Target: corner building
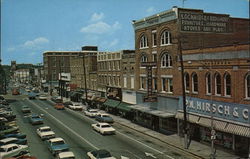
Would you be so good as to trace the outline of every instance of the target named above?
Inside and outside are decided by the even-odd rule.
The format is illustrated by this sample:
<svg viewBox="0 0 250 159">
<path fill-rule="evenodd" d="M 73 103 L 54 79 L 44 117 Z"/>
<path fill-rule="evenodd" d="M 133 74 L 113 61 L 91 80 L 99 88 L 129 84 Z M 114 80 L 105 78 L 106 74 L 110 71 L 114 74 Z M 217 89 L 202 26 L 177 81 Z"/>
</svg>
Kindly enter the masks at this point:
<svg viewBox="0 0 250 159">
<path fill-rule="evenodd" d="M 136 122 L 161 132 L 165 133 L 176 132 L 182 137 L 183 110 L 182 95 L 182 78 L 180 60 L 180 54 L 182 51 L 184 64 L 184 79 L 187 109 L 187 114 L 188 126 L 191 139 L 207 143 L 211 143 L 211 129 L 212 125 L 216 132 L 215 146 L 223 149 L 232 150 L 236 153 L 245 156 L 249 154 L 250 136 L 250 113 L 249 108 L 250 102 L 249 98 L 250 86 L 250 77 L 249 28 L 249 19 L 237 18 L 233 18 L 225 14 L 206 13 L 202 10 L 178 8 L 174 7 L 171 9 L 133 22 L 135 33 L 135 50 L 136 54 L 135 73 L 135 85 L 137 105 L 135 106 L 136 116 Z M 144 102 L 144 98 L 147 94 L 148 83 L 152 82 L 152 92 L 157 98 L 157 102 Z M 140 65 L 144 62 L 154 62 L 157 64 L 152 69 L 152 80 L 149 82 L 146 69 Z"/>
</svg>

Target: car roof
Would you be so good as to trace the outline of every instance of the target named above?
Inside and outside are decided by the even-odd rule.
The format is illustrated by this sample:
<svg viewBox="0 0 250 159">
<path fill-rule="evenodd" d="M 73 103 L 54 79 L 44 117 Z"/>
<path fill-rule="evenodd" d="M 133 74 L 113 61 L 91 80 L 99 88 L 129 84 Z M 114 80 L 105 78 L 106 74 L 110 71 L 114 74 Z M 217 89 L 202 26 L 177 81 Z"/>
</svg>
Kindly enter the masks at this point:
<svg viewBox="0 0 250 159">
<path fill-rule="evenodd" d="M 61 141 L 64 141 L 62 138 L 58 137 L 56 138 L 48 139 L 52 142 Z"/>
<path fill-rule="evenodd" d="M 10 137 L 8 138 L 7 138 L 0 140 L 2 142 L 7 142 L 12 140 L 16 140 L 18 138 Z"/>
<path fill-rule="evenodd" d="M 11 143 L 13 144 L 9 144 L 1 146 L 1 148 L 2 148 L 6 149 L 14 146 L 18 146 L 19 145 L 15 144 Z"/>
<path fill-rule="evenodd" d="M 64 157 L 72 157 L 76 156 L 72 153 L 74 152 L 69 151 L 67 152 L 62 152 L 57 155 L 61 158 Z"/>
<path fill-rule="evenodd" d="M 105 123 L 97 123 L 100 125 L 109 125 L 111 124 Z"/>
<path fill-rule="evenodd" d="M 98 111 L 98 109 L 90 109 L 87 111 Z"/>
<path fill-rule="evenodd" d="M 43 126 L 38 129 L 48 129 L 49 128 L 50 130 L 50 127 L 48 126 Z"/>
</svg>

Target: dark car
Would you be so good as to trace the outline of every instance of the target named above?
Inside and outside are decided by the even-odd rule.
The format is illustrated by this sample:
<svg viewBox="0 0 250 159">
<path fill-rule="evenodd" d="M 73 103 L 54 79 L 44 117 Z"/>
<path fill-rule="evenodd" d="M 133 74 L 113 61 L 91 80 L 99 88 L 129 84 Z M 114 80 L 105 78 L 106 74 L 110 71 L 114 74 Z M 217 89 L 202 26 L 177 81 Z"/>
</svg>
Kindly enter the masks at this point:
<svg viewBox="0 0 250 159">
<path fill-rule="evenodd" d="M 29 119 L 30 119 L 30 123 L 33 125 L 39 124 L 43 124 L 43 117 L 42 119 L 39 115 L 35 114 L 32 114 Z"/>
<path fill-rule="evenodd" d="M 5 105 L 9 105 L 9 103 L 5 100 L 0 100 L 0 104 Z"/>
<path fill-rule="evenodd" d="M 114 121 L 112 117 L 107 114 L 98 114 L 95 118 L 97 121 L 102 122 L 109 123 L 113 123 Z"/>
<path fill-rule="evenodd" d="M 37 97 L 36 93 L 32 92 L 31 91 L 28 95 L 28 98 L 31 99 L 36 99 L 36 95 Z"/>
<path fill-rule="evenodd" d="M 93 158 L 98 159 L 107 159 L 105 158 L 112 159 L 116 159 L 113 157 L 112 156 L 109 151 L 102 149 L 98 150 L 95 150 L 87 153 L 87 156 L 92 159 L 92 158 L 95 159 Z"/>
<path fill-rule="evenodd" d="M 63 103 L 63 99 L 62 101 L 61 97 L 57 96 L 52 96 L 51 99 L 53 102 L 58 103 Z"/>
<path fill-rule="evenodd" d="M 9 134 L 10 133 L 14 133 L 18 132 L 19 128 L 17 127 L 5 125 L 6 126 L 0 126 L 0 136 L 3 135 Z"/>
<path fill-rule="evenodd" d="M 2 139 L 3 138 L 7 138 L 12 137 L 22 139 L 26 138 L 26 136 L 27 135 L 18 133 L 14 134 L 16 133 L 10 133 L 12 134 L 7 134 L 0 137 Z"/>
<path fill-rule="evenodd" d="M 0 96 L 0 100 L 4 100 L 6 99 L 2 96 Z"/>
<path fill-rule="evenodd" d="M 73 105 L 73 103 L 71 101 L 68 101 L 63 103 L 64 105 L 64 106 L 68 108 L 70 106 L 68 105 Z"/>
<path fill-rule="evenodd" d="M 2 117 L 8 120 L 8 121 L 12 121 L 15 120 L 16 116 L 16 115 L 5 112 L 1 112 L 0 115 L 0 117 Z"/>
<path fill-rule="evenodd" d="M 11 137 L 7 138 L 5 138 L 0 140 L 0 146 L 1 146 L 14 143 L 15 144 L 22 145 L 26 145 L 27 143 L 27 139 L 22 139 Z"/>
</svg>

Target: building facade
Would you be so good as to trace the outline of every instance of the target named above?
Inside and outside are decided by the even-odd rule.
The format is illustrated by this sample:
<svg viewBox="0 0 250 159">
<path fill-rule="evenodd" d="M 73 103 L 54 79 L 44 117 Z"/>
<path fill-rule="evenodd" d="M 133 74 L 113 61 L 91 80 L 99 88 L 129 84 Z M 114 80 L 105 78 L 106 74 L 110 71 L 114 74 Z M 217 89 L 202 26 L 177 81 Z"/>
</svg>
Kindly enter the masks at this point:
<svg viewBox="0 0 250 159">
<path fill-rule="evenodd" d="M 185 76 L 185 87 L 187 95 L 187 101 L 194 103 L 205 103 L 211 101 L 219 105 L 230 105 L 224 111 L 228 112 L 228 109 L 237 109 L 241 114 L 241 120 L 232 120 L 231 117 L 225 118 L 219 116 L 215 116 L 222 124 L 229 123 L 231 128 L 233 126 L 235 131 L 223 132 L 230 134 L 232 142 L 230 147 L 226 141 L 229 140 L 226 134 L 224 138 L 216 140 L 220 146 L 224 144 L 236 152 L 241 149 L 237 145 L 234 138 L 238 139 L 237 135 L 244 140 L 248 142 L 247 147 L 243 152 L 246 153 L 249 146 L 249 122 L 249 101 L 248 96 L 249 52 L 249 19 L 236 18 L 232 18 L 228 15 L 202 12 L 204 10 L 186 9 L 173 7 L 172 9 L 133 22 L 135 33 L 135 51 L 136 55 L 135 62 L 135 85 L 137 104 L 136 110 L 138 122 L 153 129 L 167 133 L 170 131 L 175 131 L 182 135 L 182 122 L 183 117 L 182 100 L 182 77 L 180 61 L 181 53 L 183 53 Z M 209 133 L 201 130 L 205 122 L 211 123 L 211 118 L 204 118 L 207 114 L 202 113 L 203 109 L 198 116 L 196 108 L 191 114 L 196 116 L 191 120 L 199 118 L 205 121 L 198 124 L 199 129 L 194 129 L 195 133 L 205 134 Z M 156 96 L 157 102 L 144 102 L 149 90 Z M 150 63 L 156 63 L 152 68 L 152 77 L 148 76 L 149 72 L 143 63 Z M 211 125 L 207 124 L 205 129 L 210 130 Z M 221 112 L 223 108 L 219 107 L 218 111 Z M 241 132 L 236 131 L 241 126 Z M 234 108 L 235 105 L 241 105 L 240 107 Z M 227 103 L 235 103 L 233 106 Z M 193 108 L 192 103 L 189 110 Z M 153 85 L 148 87 L 148 83 Z M 245 115 L 248 119 L 243 119 Z M 209 85 L 208 89 L 205 85 Z M 211 70 L 210 74 L 208 70 Z"/>
</svg>

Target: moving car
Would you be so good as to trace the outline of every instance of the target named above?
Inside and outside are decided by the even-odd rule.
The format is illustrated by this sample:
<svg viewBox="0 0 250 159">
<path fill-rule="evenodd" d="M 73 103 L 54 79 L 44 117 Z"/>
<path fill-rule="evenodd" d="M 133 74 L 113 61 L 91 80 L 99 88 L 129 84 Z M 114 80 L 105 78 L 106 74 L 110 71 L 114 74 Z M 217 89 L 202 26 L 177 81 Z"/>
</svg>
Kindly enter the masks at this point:
<svg viewBox="0 0 250 159">
<path fill-rule="evenodd" d="M 93 129 L 100 133 L 104 135 L 109 134 L 115 134 L 115 130 L 112 126 L 107 123 L 95 123 L 97 124 L 93 124 L 91 125 Z"/>
<path fill-rule="evenodd" d="M 38 98 L 41 100 L 47 100 L 47 95 L 45 94 L 41 94 L 41 96 L 40 94 Z"/>
<path fill-rule="evenodd" d="M 10 144 L 9 144 L 5 145 L 0 147 L 0 155 L 2 159 L 7 159 L 9 157 L 14 157 L 19 155 L 23 155 L 29 153 L 29 150 L 27 145 Z"/>
<path fill-rule="evenodd" d="M 34 92 L 30 92 L 28 95 L 28 98 L 31 99 L 36 99 L 36 94 Z"/>
<path fill-rule="evenodd" d="M 58 137 L 56 138 L 54 138 L 47 140 L 48 148 L 50 152 L 54 155 L 58 154 L 60 152 L 68 151 L 69 149 L 69 147 L 62 138 Z"/>
<path fill-rule="evenodd" d="M 10 138 L 5 138 L 0 140 L 0 146 L 1 146 L 14 143 L 17 144 L 22 145 L 26 145 L 27 143 L 27 139 L 20 139 L 12 137 L 8 137 Z"/>
<path fill-rule="evenodd" d="M 58 154 L 56 159 L 75 159 L 75 154 L 74 156 L 73 152 L 69 151 L 67 152 L 61 152 Z"/>
<path fill-rule="evenodd" d="M 90 159 L 116 159 L 114 156 L 113 158 L 109 151 L 102 149 L 98 150 L 95 150 L 87 153 L 87 155 L 89 158 Z"/>
<path fill-rule="evenodd" d="M 62 97 L 56 96 L 52 96 L 51 99 L 53 102 L 58 103 L 62 103 L 64 101 L 60 98 Z"/>
<path fill-rule="evenodd" d="M 41 127 L 36 130 L 39 137 L 43 140 L 45 140 L 50 139 L 55 137 L 55 133 L 53 132 L 49 126 L 44 126 L 42 127 Z"/>
<path fill-rule="evenodd" d="M 38 124 L 43 124 L 43 118 L 36 114 L 32 114 L 29 119 L 30 119 L 30 123 L 33 125 Z"/>
<path fill-rule="evenodd" d="M 30 113 L 31 111 L 30 107 L 26 106 L 22 106 L 21 112 L 22 111 L 24 113 Z"/>
<path fill-rule="evenodd" d="M 69 105 L 69 108 L 73 110 L 83 110 L 83 106 L 81 104 L 77 103 L 71 103 L 73 104 Z"/>
<path fill-rule="evenodd" d="M 107 114 L 98 114 L 95 118 L 96 120 L 100 122 L 113 123 L 114 121 L 112 117 L 111 117 Z"/>
<path fill-rule="evenodd" d="M 56 103 L 54 107 L 54 108 L 58 110 L 62 110 L 65 109 L 64 104 L 62 103 Z"/>
<path fill-rule="evenodd" d="M 74 104 L 70 101 L 67 101 L 63 103 L 65 107 L 67 107 L 68 109 L 69 105 L 70 105 Z"/>
<path fill-rule="evenodd" d="M 98 109 L 87 109 L 89 110 L 85 110 L 84 113 L 86 116 L 93 117 L 98 116 L 96 115 L 100 114 L 98 111 Z"/>
</svg>

